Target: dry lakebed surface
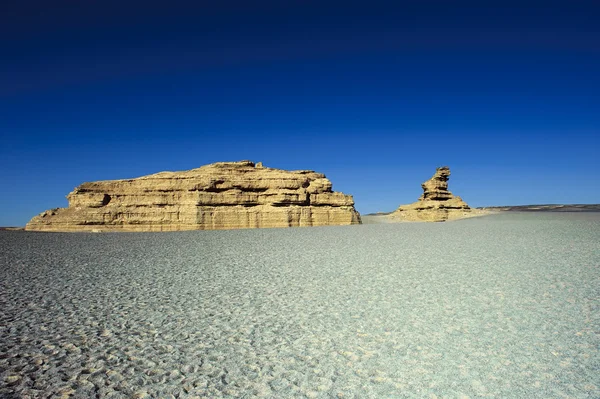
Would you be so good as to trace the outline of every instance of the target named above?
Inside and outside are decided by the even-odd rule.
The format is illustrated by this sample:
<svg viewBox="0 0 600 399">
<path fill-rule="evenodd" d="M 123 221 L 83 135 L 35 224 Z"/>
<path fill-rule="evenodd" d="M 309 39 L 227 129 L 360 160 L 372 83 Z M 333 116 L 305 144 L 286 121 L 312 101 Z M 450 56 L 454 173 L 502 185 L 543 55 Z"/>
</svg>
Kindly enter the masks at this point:
<svg viewBox="0 0 600 399">
<path fill-rule="evenodd" d="M 0 230 L 0 398 L 412 398 L 600 398 L 600 213 L 505 213 L 439 224 L 409 223 L 329 227 L 159 233 L 49 233 Z"/>
</svg>

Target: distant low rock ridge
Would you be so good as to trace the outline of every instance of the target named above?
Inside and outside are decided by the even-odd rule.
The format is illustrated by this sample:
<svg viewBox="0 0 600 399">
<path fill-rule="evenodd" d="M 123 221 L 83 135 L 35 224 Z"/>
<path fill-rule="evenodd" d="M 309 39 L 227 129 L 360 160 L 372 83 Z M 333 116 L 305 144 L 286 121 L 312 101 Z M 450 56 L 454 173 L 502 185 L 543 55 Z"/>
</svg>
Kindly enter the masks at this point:
<svg viewBox="0 0 600 399">
<path fill-rule="evenodd" d="M 265 167 L 260 163 L 255 164 L 250 161 L 214 163 L 187 171 L 175 172 L 162 172 L 137 178 L 83 183 L 68 195 L 69 206 L 46 211 L 32 218 L 25 230 L 51 231 L 165 231 L 307 226 L 346 225 L 361 223 L 360 215 L 354 208 L 353 196 L 332 191 L 332 184 L 323 174 L 308 170 L 288 171 Z"/>
<path fill-rule="evenodd" d="M 389 216 L 393 219 L 411 221 L 420 221 L 441 222 L 453 219 L 458 219 L 471 216 L 472 210 L 461 198 L 452 194 L 448 189 L 448 181 L 451 173 L 449 167 L 444 166 L 436 168 L 436 173 L 428 180 L 422 184 L 423 193 L 417 202 L 407 205 L 402 205 Z"/>
</svg>

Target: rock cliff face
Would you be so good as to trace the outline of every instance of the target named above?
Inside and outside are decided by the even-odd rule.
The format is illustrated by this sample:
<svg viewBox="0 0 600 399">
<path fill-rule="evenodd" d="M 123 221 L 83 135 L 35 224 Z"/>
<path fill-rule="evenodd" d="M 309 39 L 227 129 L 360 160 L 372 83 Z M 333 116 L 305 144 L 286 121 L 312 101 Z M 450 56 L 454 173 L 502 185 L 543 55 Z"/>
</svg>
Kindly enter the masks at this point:
<svg viewBox="0 0 600 399">
<path fill-rule="evenodd" d="M 392 219 L 411 221 L 429 221 L 436 222 L 445 221 L 451 219 L 458 219 L 471 216 L 471 208 L 459 197 L 452 194 L 448 189 L 448 181 L 450 174 L 450 169 L 446 166 L 436 168 L 436 172 L 433 177 L 422 184 L 423 193 L 417 202 L 407 205 L 403 205 L 390 215 Z"/>
<path fill-rule="evenodd" d="M 26 230 L 53 231 L 164 231 L 306 226 L 341 225 L 360 224 L 360 216 L 355 209 L 352 196 L 332 191 L 332 184 L 324 175 L 313 171 L 288 171 L 264 167 L 249 161 L 215 163 L 191 170 L 179 172 L 163 172 L 133 179 L 129 179 L 83 183 L 67 196 L 70 206 L 46 211 L 35 217 L 26 225 Z"/>
</svg>

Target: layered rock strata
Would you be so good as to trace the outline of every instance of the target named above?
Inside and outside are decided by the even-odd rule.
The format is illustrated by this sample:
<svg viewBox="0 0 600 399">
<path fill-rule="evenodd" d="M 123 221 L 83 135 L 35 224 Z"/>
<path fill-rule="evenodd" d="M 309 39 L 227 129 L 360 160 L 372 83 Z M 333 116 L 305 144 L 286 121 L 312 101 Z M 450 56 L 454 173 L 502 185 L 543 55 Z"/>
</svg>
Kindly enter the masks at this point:
<svg viewBox="0 0 600 399">
<path fill-rule="evenodd" d="M 35 217 L 26 225 L 26 230 L 51 231 L 158 231 L 203 230 L 272 227 L 342 225 L 360 224 L 360 216 L 355 209 L 352 196 L 332 191 L 332 184 L 323 174 L 308 170 L 288 171 L 266 167 L 249 161 L 215 163 L 191 170 L 178 172 L 163 172 L 138 178 L 84 183 L 76 188 L 67 197 L 69 204 L 68 208 L 59 208 L 46 211 Z"/>
<path fill-rule="evenodd" d="M 433 177 L 422 184 L 423 193 L 417 202 L 407 205 L 403 205 L 390 215 L 392 219 L 411 221 L 426 221 L 437 222 L 468 217 L 473 215 L 471 208 L 459 197 L 452 194 L 448 189 L 448 182 L 450 174 L 450 169 L 446 166 L 436 168 L 436 172 Z"/>
</svg>

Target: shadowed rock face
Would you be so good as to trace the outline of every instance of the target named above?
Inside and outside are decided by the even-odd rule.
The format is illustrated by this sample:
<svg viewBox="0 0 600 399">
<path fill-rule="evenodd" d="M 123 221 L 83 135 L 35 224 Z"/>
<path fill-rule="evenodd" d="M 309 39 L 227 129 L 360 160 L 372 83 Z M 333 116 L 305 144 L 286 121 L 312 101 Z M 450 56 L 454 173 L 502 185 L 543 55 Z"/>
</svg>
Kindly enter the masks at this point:
<svg viewBox="0 0 600 399">
<path fill-rule="evenodd" d="M 265 167 L 261 163 L 255 164 L 249 161 L 215 163 L 191 170 L 179 172 L 163 172 L 138 178 L 84 183 L 68 195 L 69 207 L 46 211 L 35 217 L 27 224 L 26 230 L 56 231 L 166 231 L 305 226 L 346 225 L 360 223 L 360 216 L 355 210 L 352 196 L 332 191 L 332 184 L 324 175 L 313 171 L 288 171 Z"/>
<path fill-rule="evenodd" d="M 470 207 L 459 197 L 452 194 L 448 189 L 448 181 L 451 173 L 449 167 L 445 166 L 436 169 L 436 173 L 428 180 L 421 185 L 423 189 L 423 193 L 417 202 L 407 205 L 400 206 L 396 211 L 391 214 L 391 218 L 411 221 L 428 221 L 437 222 L 466 217 L 471 211 Z"/>
</svg>

